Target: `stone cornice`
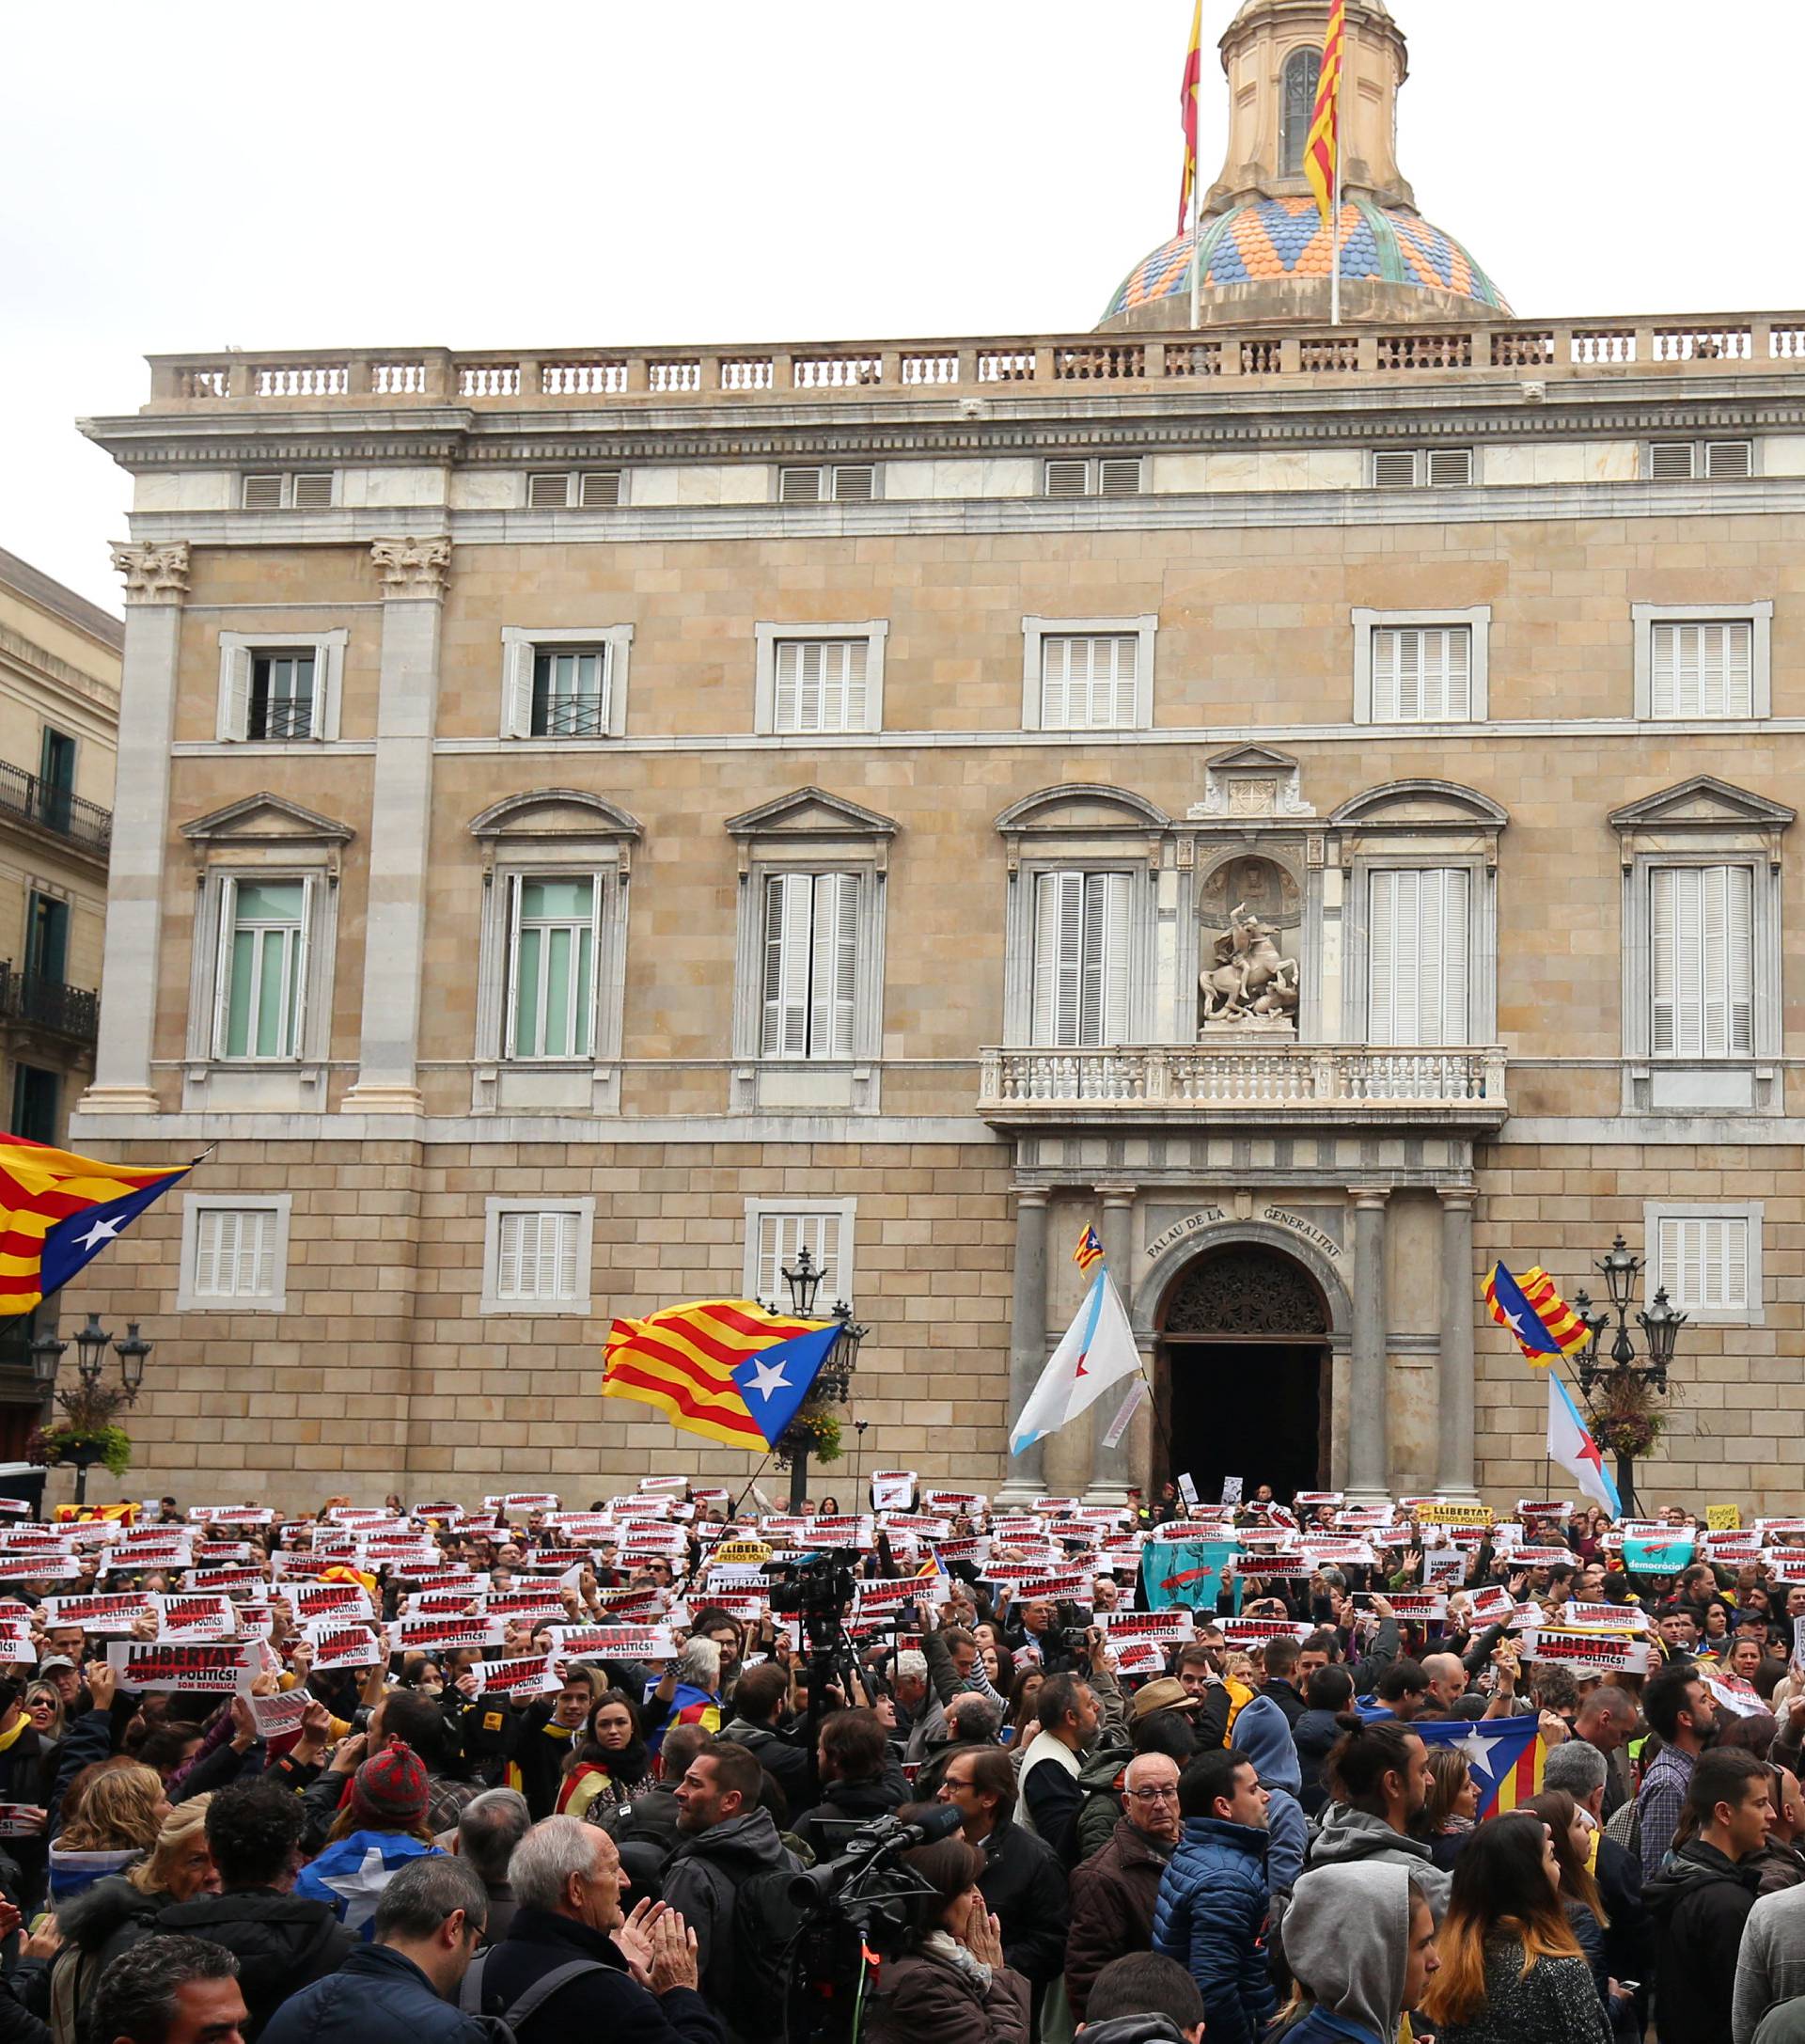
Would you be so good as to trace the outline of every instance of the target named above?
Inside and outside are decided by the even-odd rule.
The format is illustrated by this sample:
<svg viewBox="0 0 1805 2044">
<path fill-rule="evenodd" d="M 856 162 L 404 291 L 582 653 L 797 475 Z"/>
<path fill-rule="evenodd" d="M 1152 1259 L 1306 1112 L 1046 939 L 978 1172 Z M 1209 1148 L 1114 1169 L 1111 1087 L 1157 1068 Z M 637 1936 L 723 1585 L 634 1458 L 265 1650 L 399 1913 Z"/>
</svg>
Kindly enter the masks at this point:
<svg viewBox="0 0 1805 2044">
<path fill-rule="evenodd" d="M 84 420 L 82 431 L 130 470 L 307 462 L 515 466 L 562 461 L 608 464 L 826 458 L 977 458 L 1052 451 L 1172 451 L 1453 441 L 1521 442 L 1805 429 L 1805 393 L 1796 376 L 1742 376 L 1714 380 L 1624 379 L 1604 385 L 1554 383 L 1533 402 L 1516 379 L 1489 379 L 1482 385 L 1366 383 L 1329 389 L 1240 388 L 1231 382 L 1094 397 L 895 400 L 849 409 L 846 404 L 501 412 L 447 407 L 356 415 L 330 413 L 141 415 Z"/>
</svg>

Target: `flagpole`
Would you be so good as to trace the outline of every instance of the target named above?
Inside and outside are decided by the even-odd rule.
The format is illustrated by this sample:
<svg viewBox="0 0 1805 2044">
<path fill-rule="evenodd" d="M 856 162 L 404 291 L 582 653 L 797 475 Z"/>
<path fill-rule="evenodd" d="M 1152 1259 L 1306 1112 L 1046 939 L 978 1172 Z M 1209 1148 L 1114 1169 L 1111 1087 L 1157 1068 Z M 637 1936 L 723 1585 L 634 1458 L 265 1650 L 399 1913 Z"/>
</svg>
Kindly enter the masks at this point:
<svg viewBox="0 0 1805 2044">
<path fill-rule="evenodd" d="M 1338 76 L 1332 116 L 1334 127 L 1334 168 L 1332 210 L 1331 326 L 1339 327 L 1341 321 L 1342 201 L 1342 186 L 1339 110 L 1340 84 Z"/>
<path fill-rule="evenodd" d="M 1200 167 L 1194 161 L 1192 174 L 1191 212 L 1191 231 L 1193 243 L 1190 283 L 1190 327 L 1194 332 L 1201 325 L 1201 180 L 1198 173 Z"/>
</svg>

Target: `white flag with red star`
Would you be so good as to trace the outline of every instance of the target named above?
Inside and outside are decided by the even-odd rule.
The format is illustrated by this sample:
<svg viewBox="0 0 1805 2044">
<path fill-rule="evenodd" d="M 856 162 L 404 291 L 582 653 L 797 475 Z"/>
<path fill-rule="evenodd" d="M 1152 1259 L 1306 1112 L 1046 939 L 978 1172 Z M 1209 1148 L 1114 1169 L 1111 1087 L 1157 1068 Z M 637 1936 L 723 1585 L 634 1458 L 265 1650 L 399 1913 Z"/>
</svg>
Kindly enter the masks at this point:
<svg viewBox="0 0 1805 2044">
<path fill-rule="evenodd" d="M 1110 1385 L 1139 1372 L 1139 1357 L 1128 1318 L 1105 1267 L 1100 1268 L 1078 1312 L 1057 1348 L 1012 1429 L 1011 1453 L 1017 1455 L 1035 1441 L 1059 1430 L 1096 1400 Z"/>
</svg>

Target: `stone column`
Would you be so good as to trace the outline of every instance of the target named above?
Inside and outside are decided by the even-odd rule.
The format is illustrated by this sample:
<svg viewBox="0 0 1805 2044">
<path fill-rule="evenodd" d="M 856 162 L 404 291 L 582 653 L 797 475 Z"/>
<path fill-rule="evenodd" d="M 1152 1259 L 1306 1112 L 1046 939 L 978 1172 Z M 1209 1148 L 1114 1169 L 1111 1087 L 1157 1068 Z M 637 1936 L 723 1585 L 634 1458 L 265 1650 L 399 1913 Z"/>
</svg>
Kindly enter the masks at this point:
<svg viewBox="0 0 1805 2044">
<path fill-rule="evenodd" d="M 1012 1424 L 1031 1393 L 1046 1362 L 1046 1266 L 1047 1193 L 1044 1187 L 1016 1187 L 1015 1191 L 1017 1234 L 1013 1268 L 1009 1412 Z M 997 1497 L 1000 1502 L 1021 1502 L 1043 1493 L 1044 1441 L 1037 1442 L 1018 1456 L 1009 1454 L 1007 1438 L 1004 1442 L 1006 1478 Z"/>
<path fill-rule="evenodd" d="M 1351 1405 L 1348 1426 L 1347 1494 L 1350 1503 L 1384 1501 L 1389 1493 L 1387 1391 L 1386 1233 L 1388 1188 L 1379 1187 L 1353 1188 L 1356 1262 L 1351 1353 Z"/>
<path fill-rule="evenodd" d="M 1444 1495 L 1474 1500 L 1474 1424 L 1475 1381 L 1473 1311 L 1473 1221 L 1477 1189 L 1470 1187 L 1438 1187 L 1442 1203 L 1440 1355 L 1438 1377 L 1438 1436 L 1436 1489 Z"/>
<path fill-rule="evenodd" d="M 438 698 L 440 625 L 451 552 L 448 536 L 375 541 L 370 550 L 384 585 L 384 614 L 369 857 L 359 1074 L 341 1104 L 345 1112 L 416 1114 L 423 1109 L 417 1070 L 432 779 L 432 747 Z"/>
<path fill-rule="evenodd" d="M 170 749 L 174 730 L 182 601 L 187 591 L 190 544 L 179 542 L 162 545 L 113 544 L 113 565 L 125 578 L 126 611 L 116 786 L 102 982 L 102 989 L 94 1078 L 78 1104 L 82 1114 L 155 1114 L 160 1105 L 151 1079 L 163 896 L 169 818 Z"/>
<path fill-rule="evenodd" d="M 1109 1386 L 1091 1408 L 1092 1455 L 1086 1502 L 1116 1504 L 1125 1503 L 1127 1486 L 1136 1480 L 1132 1428 L 1126 1430 L 1114 1446 L 1107 1446 L 1104 1439 L 1130 1390 L 1128 1379 Z M 1103 1207 L 1101 1233 L 1108 1269 L 1124 1308 L 1129 1307 L 1132 1278 L 1132 1227 L 1135 1187 L 1110 1184 L 1095 1187 Z"/>
</svg>

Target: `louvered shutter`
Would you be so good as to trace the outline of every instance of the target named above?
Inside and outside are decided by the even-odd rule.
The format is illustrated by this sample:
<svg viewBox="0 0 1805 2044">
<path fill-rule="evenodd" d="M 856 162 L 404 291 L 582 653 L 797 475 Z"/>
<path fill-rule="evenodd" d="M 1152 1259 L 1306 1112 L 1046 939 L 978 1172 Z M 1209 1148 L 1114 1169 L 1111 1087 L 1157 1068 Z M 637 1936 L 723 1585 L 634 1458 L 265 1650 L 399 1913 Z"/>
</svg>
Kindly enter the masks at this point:
<svg viewBox="0 0 1805 2044">
<path fill-rule="evenodd" d="M 1455 486 L 1471 484 L 1473 478 L 1473 456 L 1470 448 L 1432 448 L 1427 453 L 1427 480 L 1433 486 Z"/>
<path fill-rule="evenodd" d="M 824 728 L 846 731 L 865 730 L 867 719 L 867 642 L 861 639 L 841 641 L 827 650 L 835 656 L 839 688 L 827 700 L 833 719 Z"/>
<path fill-rule="evenodd" d="M 1652 1045 L 1656 1054 L 1707 1058 L 1745 1055 L 1752 1051 L 1753 976 L 1752 944 L 1753 876 L 1750 867 L 1727 865 L 1703 868 L 1656 868 L 1650 876 Z"/>
<path fill-rule="evenodd" d="M 813 877 L 812 911 L 809 1055 L 815 1058 L 844 1058 L 852 1056 L 857 948 L 858 876 L 852 873 L 827 873 Z"/>
<path fill-rule="evenodd" d="M 277 473 L 246 475 L 243 480 L 241 501 L 243 509 L 264 511 L 282 508 L 284 499 L 284 477 Z"/>
<path fill-rule="evenodd" d="M 1712 480 L 1746 479 L 1752 474 L 1752 443 L 1748 441 L 1707 442 L 1705 448 L 1705 475 Z"/>
<path fill-rule="evenodd" d="M 331 472 L 311 472 L 294 476 L 291 484 L 291 501 L 294 508 L 301 509 L 331 508 L 333 498 L 333 477 Z"/>
<path fill-rule="evenodd" d="M 1661 717 L 1748 716 L 1752 712 L 1753 629 L 1746 622 L 1731 621 L 1720 622 L 1656 622 L 1651 629 L 1652 714 Z"/>
<path fill-rule="evenodd" d="M 290 1006 L 290 1031 L 284 1055 L 299 1060 L 305 1055 L 306 1029 L 308 1008 L 308 979 L 311 955 L 311 934 L 316 884 L 315 876 L 309 875 L 303 880 L 300 924 L 289 951 L 292 981 L 292 996 Z"/>
<path fill-rule="evenodd" d="M 274 1260 L 276 1215 L 267 1208 L 244 1210 L 236 1217 L 240 1227 L 240 1259 L 233 1290 L 238 1297 L 267 1297 L 274 1292 Z"/>
<path fill-rule="evenodd" d="M 1749 1262 L 1749 1223 L 1744 1218 L 1724 1216 L 1664 1217 L 1660 1223 L 1658 1280 L 1673 1305 L 1682 1310 L 1745 1311 L 1751 1305 Z"/>
<path fill-rule="evenodd" d="M 808 650 L 799 641 L 780 641 L 776 648 L 776 686 L 774 709 L 774 725 L 778 731 L 796 731 L 800 727 L 801 680 L 805 654 Z"/>
<path fill-rule="evenodd" d="M 1105 458 L 1100 463 L 1100 495 L 1106 497 L 1123 497 L 1141 495 L 1141 464 L 1138 458 Z"/>
<path fill-rule="evenodd" d="M 527 503 L 530 508 L 566 508 L 570 495 L 570 478 L 562 472 L 540 472 L 529 474 L 527 487 Z"/>
<path fill-rule="evenodd" d="M 220 880 L 218 897 L 219 922 L 216 950 L 212 1056 L 217 1060 L 228 1055 L 229 1013 L 238 883 L 234 877 L 227 876 Z"/>
<path fill-rule="evenodd" d="M 1075 721 L 1071 695 L 1071 673 L 1075 643 L 1070 637 L 1047 637 L 1042 639 L 1043 663 L 1042 724 L 1044 729 L 1069 729 Z"/>
<path fill-rule="evenodd" d="M 850 464 L 838 466 L 833 471 L 833 495 L 836 501 L 871 501 L 874 494 L 874 467 L 870 464 Z"/>
<path fill-rule="evenodd" d="M 1373 871 L 1368 878 L 1368 1041 L 1374 1046 L 1420 1046 L 1464 1044 L 1469 1040 L 1468 999 L 1469 877 L 1462 868 Z"/>
<path fill-rule="evenodd" d="M 198 1297 L 217 1296 L 221 1288 L 219 1279 L 221 1250 L 226 1225 L 233 1217 L 222 1209 L 201 1208 L 196 1215 L 195 1258 L 192 1287 Z"/>
<path fill-rule="evenodd" d="M 788 504 L 815 503 L 821 499 L 822 470 L 817 466 L 783 467 L 779 480 L 779 501 Z"/>
<path fill-rule="evenodd" d="M 1081 959 L 1084 918 L 1084 875 L 1076 872 L 1043 873 L 1036 880 L 1034 977 L 1032 1032 L 1035 1045 L 1071 1048 L 1078 1043 Z"/>
<path fill-rule="evenodd" d="M 524 1266 L 523 1253 L 528 1247 L 528 1226 L 532 1217 L 524 1213 L 504 1213 L 499 1217 L 497 1247 L 496 1296 L 503 1299 L 514 1299 L 520 1297 Z"/>
<path fill-rule="evenodd" d="M 1087 875 L 1085 957 L 1087 979 L 1084 1044 L 1089 1048 L 1121 1044 L 1127 1035 L 1128 990 L 1127 958 L 1129 876 L 1123 873 Z"/>
<path fill-rule="evenodd" d="M 608 508 L 618 506 L 620 500 L 620 472 L 617 470 L 586 472 L 580 476 L 579 501 L 582 508 Z"/>
<path fill-rule="evenodd" d="M 239 644 L 231 648 L 225 658 L 216 734 L 220 741 L 243 741 L 248 734 L 249 702 L 254 656 L 250 648 Z"/>
<path fill-rule="evenodd" d="M 1412 488 L 1417 482 L 1418 464 L 1415 450 L 1382 450 L 1374 453 L 1373 460 L 1373 484 L 1378 488 Z"/>
<path fill-rule="evenodd" d="M 524 739 L 533 735 L 534 680 L 537 650 L 530 642 L 515 639 L 506 642 L 504 652 L 503 715 L 503 737 Z"/>
<path fill-rule="evenodd" d="M 1075 498 L 1087 495 L 1089 484 L 1089 463 L 1084 460 L 1048 460 L 1044 472 L 1044 494 L 1050 498 Z"/>
<path fill-rule="evenodd" d="M 765 901 L 762 1056 L 799 1058 L 807 1053 L 808 1016 L 808 978 L 812 875 L 786 874 L 767 877 Z"/>
<path fill-rule="evenodd" d="M 1651 447 L 1651 476 L 1656 480 L 1691 480 L 1694 473 L 1694 448 L 1690 442 L 1656 443 Z"/>
</svg>

